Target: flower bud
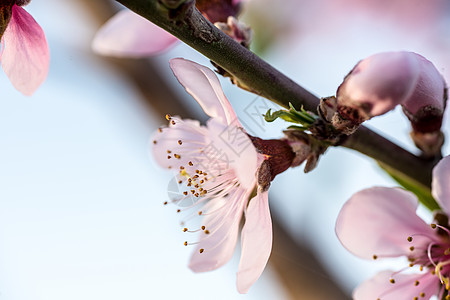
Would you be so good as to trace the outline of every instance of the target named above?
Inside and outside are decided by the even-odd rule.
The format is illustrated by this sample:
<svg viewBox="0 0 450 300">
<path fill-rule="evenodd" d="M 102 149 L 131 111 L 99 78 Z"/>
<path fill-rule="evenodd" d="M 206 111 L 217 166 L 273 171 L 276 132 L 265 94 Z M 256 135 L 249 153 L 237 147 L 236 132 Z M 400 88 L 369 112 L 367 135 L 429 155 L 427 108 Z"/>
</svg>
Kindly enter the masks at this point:
<svg viewBox="0 0 450 300">
<path fill-rule="evenodd" d="M 402 104 L 403 111 L 410 121 L 412 126 L 411 136 L 417 147 L 423 151 L 426 156 L 433 156 L 439 153 L 444 140 L 443 135 L 440 130 L 442 124 L 442 120 L 447 98 L 446 85 L 443 77 L 431 62 L 419 55 L 415 55 L 420 64 L 420 74 L 413 92 Z"/>
<path fill-rule="evenodd" d="M 421 70 L 421 64 L 416 53 L 409 52 L 386 52 L 373 55 L 359 62 L 345 78 L 343 83 L 339 87 L 337 91 L 337 110 L 343 119 L 350 121 L 356 126 L 367 120 L 375 116 L 381 115 L 395 108 L 396 105 L 401 103 L 411 96 L 416 86 Z"/>
<path fill-rule="evenodd" d="M 249 48 L 252 36 L 252 31 L 250 27 L 243 23 L 239 21 L 233 16 L 229 16 L 226 23 L 220 22 L 216 22 L 214 25 L 219 29 L 229 36 L 234 40 L 242 45 L 247 48 Z"/>
</svg>

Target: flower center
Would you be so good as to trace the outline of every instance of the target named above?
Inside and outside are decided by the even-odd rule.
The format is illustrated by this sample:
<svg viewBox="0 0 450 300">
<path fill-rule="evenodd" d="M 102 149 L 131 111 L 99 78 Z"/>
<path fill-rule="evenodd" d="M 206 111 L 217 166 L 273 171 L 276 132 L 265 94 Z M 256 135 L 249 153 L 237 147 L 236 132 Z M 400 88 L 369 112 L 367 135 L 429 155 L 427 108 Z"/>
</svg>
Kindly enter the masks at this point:
<svg viewBox="0 0 450 300">
<path fill-rule="evenodd" d="M 221 228 L 228 216 L 236 211 L 239 204 L 234 204 L 233 200 L 242 196 L 242 189 L 234 170 L 230 165 L 228 160 L 220 154 L 221 149 L 216 149 L 205 137 L 204 128 L 178 118 L 167 115 L 166 118 L 169 122 L 169 128 L 159 129 L 159 136 L 153 141 L 154 147 L 160 147 L 159 151 L 165 151 L 168 168 L 177 170 L 177 174 L 169 184 L 168 191 L 170 200 L 163 204 L 176 204 L 178 213 L 184 216 L 181 223 L 184 232 L 190 233 L 201 232 L 205 234 L 200 237 L 201 241 L 210 237 Z M 206 216 L 208 222 L 196 229 L 199 225 L 188 225 L 192 219 L 197 219 L 198 216 Z M 192 242 L 184 241 L 185 246 L 198 244 L 198 242 Z M 201 254 L 212 249 L 198 249 Z"/>
</svg>

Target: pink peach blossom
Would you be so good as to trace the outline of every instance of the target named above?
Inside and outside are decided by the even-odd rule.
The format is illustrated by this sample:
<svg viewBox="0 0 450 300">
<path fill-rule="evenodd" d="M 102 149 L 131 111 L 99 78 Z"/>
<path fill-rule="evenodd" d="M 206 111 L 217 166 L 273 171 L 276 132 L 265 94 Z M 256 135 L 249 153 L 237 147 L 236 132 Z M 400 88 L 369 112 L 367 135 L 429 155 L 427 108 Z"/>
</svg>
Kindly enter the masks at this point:
<svg viewBox="0 0 450 300">
<path fill-rule="evenodd" d="M 122 10 L 106 22 L 98 31 L 92 43 L 92 47 L 95 52 L 103 55 L 121 57 L 144 57 L 160 53 L 169 49 L 177 43 L 178 39 L 161 28 L 150 22 L 144 18 L 130 10 Z"/>
<path fill-rule="evenodd" d="M 177 38 L 134 12 L 129 10 L 122 10 L 106 22 L 99 30 L 95 36 L 92 45 L 93 52 L 103 55 L 119 57 L 132 57 L 137 58 L 155 55 L 168 50 L 178 42 Z M 227 0 L 215 1 L 206 0 L 196 2 L 198 8 L 212 23 L 219 22 L 226 22 L 228 16 L 233 16 L 237 14 L 239 10 L 239 6 L 242 0 Z"/>
<path fill-rule="evenodd" d="M 0 10 L 10 13 L 10 19 L 6 21 L 6 29 L 1 37 L 0 56 L 0 61 L 3 69 L 6 74 L 15 88 L 26 95 L 31 95 L 43 82 L 47 75 L 49 67 L 49 51 L 46 39 L 43 31 L 30 14 L 25 11 L 20 5 L 25 4 L 26 1 L 12 1 L 14 4 L 4 4 L 0 5 Z"/>
<path fill-rule="evenodd" d="M 374 259 L 405 256 L 410 262 L 409 267 L 416 272 L 403 274 L 403 270 L 398 272 L 386 271 L 380 273 L 373 278 L 361 284 L 354 292 L 353 296 L 355 300 L 377 299 L 390 300 L 428 299 L 437 294 L 440 300 L 444 294 L 450 287 L 450 232 L 448 218 L 450 211 L 450 157 L 446 157 L 437 164 L 433 171 L 432 193 L 444 212 L 436 215 L 436 224 L 427 225 L 416 213 L 418 202 L 416 197 L 413 193 L 397 188 L 389 188 L 377 187 L 364 190 L 355 194 L 344 205 L 338 217 L 336 224 L 336 233 L 342 244 L 352 253 L 365 259 Z"/>
<path fill-rule="evenodd" d="M 272 228 L 268 200 L 268 185 L 263 185 L 260 176 L 263 163 L 267 158 L 259 153 L 242 127 L 221 88 L 219 80 L 210 69 L 184 59 L 179 58 L 170 60 L 170 65 L 177 79 L 202 107 L 205 113 L 211 117 L 204 127 L 196 121 L 168 116 L 169 126 L 158 130 L 153 139 L 152 153 L 157 163 L 163 167 L 177 171 L 176 182 L 180 192 L 170 201 L 178 205 L 178 212 L 188 215 L 188 219 L 195 215 L 204 215 L 203 225 L 196 230 L 186 225 L 185 232 L 200 232 L 200 240 L 194 243 L 186 241 L 185 245 L 196 244 L 196 249 L 192 255 L 189 266 L 195 272 L 211 271 L 222 266 L 232 257 L 237 241 L 241 220 L 245 215 L 245 223 L 241 232 L 242 251 L 237 278 L 237 288 L 240 293 L 246 293 L 263 271 L 270 255 L 272 243 Z M 256 189 L 256 195 L 252 196 Z"/>
</svg>

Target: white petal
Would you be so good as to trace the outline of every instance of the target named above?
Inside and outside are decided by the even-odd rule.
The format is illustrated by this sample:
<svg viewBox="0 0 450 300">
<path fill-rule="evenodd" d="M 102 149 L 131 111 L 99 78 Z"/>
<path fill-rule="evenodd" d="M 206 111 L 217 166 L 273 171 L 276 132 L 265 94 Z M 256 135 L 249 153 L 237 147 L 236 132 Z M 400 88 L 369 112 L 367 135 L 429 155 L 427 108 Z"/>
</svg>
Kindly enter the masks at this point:
<svg viewBox="0 0 450 300">
<path fill-rule="evenodd" d="M 219 209 L 216 213 L 207 217 L 204 224 L 211 233 L 209 234 L 201 233 L 202 237 L 195 251 L 192 255 L 189 266 L 194 272 L 202 272 L 214 270 L 224 265 L 231 258 L 235 248 L 238 236 L 240 221 L 242 217 L 244 208 L 246 201 L 243 201 L 248 195 L 245 190 L 241 189 L 229 197 L 211 200 L 215 202 L 208 210 L 213 211 Z M 199 249 L 205 250 L 201 253 Z"/>
<path fill-rule="evenodd" d="M 238 178 L 241 185 L 248 189 L 252 189 L 255 185 L 258 156 L 256 150 L 247 134 L 240 128 L 234 125 L 227 126 L 215 118 L 213 118 L 208 121 L 207 125 L 209 133 L 210 143 L 208 147 L 216 151 L 216 157 L 223 162 L 225 166 L 234 170 Z"/>
<path fill-rule="evenodd" d="M 206 145 L 206 136 L 208 132 L 206 128 L 201 126 L 198 121 L 188 120 L 183 120 L 175 117 L 171 119 L 175 122 L 174 126 L 171 122 L 169 127 L 160 129 L 156 132 L 154 134 L 151 140 L 152 153 L 155 160 L 160 166 L 166 168 L 170 167 L 177 171 L 180 166 L 186 167 L 188 163 L 196 153 L 192 153 L 193 149 Z M 176 159 L 175 154 L 180 155 L 181 159 Z"/>
<path fill-rule="evenodd" d="M 237 278 L 237 288 L 240 293 L 247 293 L 249 289 L 260 276 L 265 268 L 271 252 L 272 246 L 272 224 L 268 201 L 268 191 L 259 194 L 250 200 L 245 216 L 246 220 L 241 234 L 242 251 Z"/>
<path fill-rule="evenodd" d="M 170 60 L 170 66 L 177 79 L 185 88 L 188 93 L 192 95 L 202 108 L 206 114 L 211 117 L 218 118 L 223 124 L 233 124 L 242 127 L 237 119 L 237 117 L 228 100 L 223 93 L 219 80 L 212 70 L 206 67 L 182 58 L 177 58 Z"/>
</svg>

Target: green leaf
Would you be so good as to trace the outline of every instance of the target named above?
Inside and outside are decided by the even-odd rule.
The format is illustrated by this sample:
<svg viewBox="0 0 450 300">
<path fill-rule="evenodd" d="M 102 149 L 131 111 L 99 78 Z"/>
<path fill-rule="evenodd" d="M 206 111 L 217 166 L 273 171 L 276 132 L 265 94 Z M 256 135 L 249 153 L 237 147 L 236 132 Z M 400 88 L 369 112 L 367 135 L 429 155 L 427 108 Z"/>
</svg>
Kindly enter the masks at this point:
<svg viewBox="0 0 450 300">
<path fill-rule="evenodd" d="M 314 123 L 318 116 L 314 116 L 309 113 L 302 107 L 300 112 L 296 110 L 291 103 L 289 103 L 290 109 L 288 110 L 280 110 L 272 113 L 270 108 L 266 113 L 264 117 L 267 122 L 272 122 L 278 118 L 280 118 L 288 122 L 303 125 L 300 127 L 304 130 L 307 129 L 310 125 Z"/>
</svg>

